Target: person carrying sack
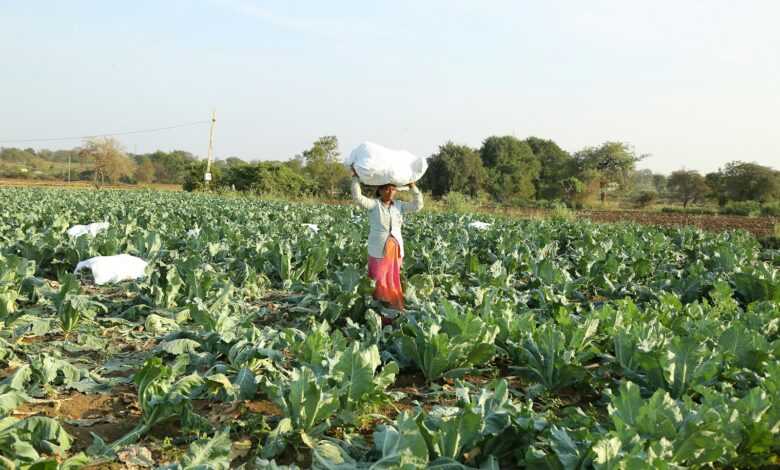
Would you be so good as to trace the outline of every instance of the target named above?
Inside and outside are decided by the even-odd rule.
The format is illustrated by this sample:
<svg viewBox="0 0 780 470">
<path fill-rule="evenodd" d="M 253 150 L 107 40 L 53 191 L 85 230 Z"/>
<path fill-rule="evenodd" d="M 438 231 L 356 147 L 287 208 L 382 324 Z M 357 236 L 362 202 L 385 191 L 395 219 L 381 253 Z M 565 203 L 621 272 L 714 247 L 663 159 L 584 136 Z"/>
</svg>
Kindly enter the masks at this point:
<svg viewBox="0 0 780 470">
<path fill-rule="evenodd" d="M 365 197 L 362 193 L 357 173 L 352 165 L 351 195 L 356 204 L 368 211 L 370 229 L 368 239 L 368 275 L 377 282 L 373 295 L 375 299 L 387 303 L 389 307 L 400 311 L 404 309 L 403 293 L 400 280 L 400 272 L 404 255 L 403 240 L 401 232 L 404 214 L 416 212 L 423 208 L 423 195 L 414 182 L 409 184 L 413 197 L 413 202 L 396 201 L 395 197 L 398 189 L 394 184 L 386 184 L 377 188 L 374 198 Z M 383 324 L 389 324 L 390 320 L 383 318 Z"/>
</svg>

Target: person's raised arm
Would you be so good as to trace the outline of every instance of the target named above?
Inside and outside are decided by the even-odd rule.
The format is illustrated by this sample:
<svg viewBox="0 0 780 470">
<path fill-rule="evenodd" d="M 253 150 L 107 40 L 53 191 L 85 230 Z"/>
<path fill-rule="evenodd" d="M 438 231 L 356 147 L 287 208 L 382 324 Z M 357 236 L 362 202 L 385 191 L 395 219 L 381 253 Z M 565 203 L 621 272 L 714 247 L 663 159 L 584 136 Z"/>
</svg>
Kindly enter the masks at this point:
<svg viewBox="0 0 780 470">
<path fill-rule="evenodd" d="M 405 203 L 402 207 L 402 212 L 408 213 L 420 211 L 423 207 L 423 197 L 422 193 L 413 181 L 409 186 L 413 197 L 411 202 Z"/>
<path fill-rule="evenodd" d="M 352 172 L 351 193 L 353 201 L 359 206 L 363 207 L 365 209 L 372 209 L 377 204 L 376 200 L 363 196 L 361 191 L 359 179 L 356 172 L 352 166 Z"/>
</svg>

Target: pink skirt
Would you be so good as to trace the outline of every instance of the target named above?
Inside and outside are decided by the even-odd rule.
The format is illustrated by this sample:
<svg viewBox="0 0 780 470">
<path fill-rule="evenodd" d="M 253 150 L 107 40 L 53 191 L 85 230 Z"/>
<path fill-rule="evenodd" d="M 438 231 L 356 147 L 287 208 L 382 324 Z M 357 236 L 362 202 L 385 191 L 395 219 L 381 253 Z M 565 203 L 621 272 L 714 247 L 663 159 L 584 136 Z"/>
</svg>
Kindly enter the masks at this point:
<svg viewBox="0 0 780 470">
<path fill-rule="evenodd" d="M 400 255 L 400 247 L 397 241 L 394 237 L 389 237 L 385 245 L 384 258 L 376 258 L 369 256 L 368 261 L 368 274 L 376 283 L 373 295 L 375 299 L 388 303 L 390 307 L 399 310 L 404 310 L 403 295 L 400 278 L 400 271 L 402 263 L 402 259 Z"/>
</svg>

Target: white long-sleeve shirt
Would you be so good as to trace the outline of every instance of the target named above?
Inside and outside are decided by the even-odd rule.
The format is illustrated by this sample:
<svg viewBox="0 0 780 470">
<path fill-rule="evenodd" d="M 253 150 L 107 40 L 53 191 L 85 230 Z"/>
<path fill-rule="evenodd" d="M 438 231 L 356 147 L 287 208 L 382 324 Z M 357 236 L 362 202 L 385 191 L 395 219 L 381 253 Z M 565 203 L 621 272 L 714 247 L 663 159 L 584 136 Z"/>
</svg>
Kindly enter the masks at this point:
<svg viewBox="0 0 780 470">
<path fill-rule="evenodd" d="M 351 187 L 352 197 L 356 204 L 369 211 L 369 218 L 370 230 L 368 240 L 368 255 L 375 258 L 383 258 L 385 244 L 389 236 L 393 236 L 398 242 L 400 250 L 400 256 L 404 257 L 403 241 L 401 231 L 404 214 L 416 212 L 423 208 L 423 197 L 421 191 L 415 187 L 411 188 L 413 198 L 413 202 L 394 201 L 388 207 L 378 199 L 369 198 L 362 195 L 359 181 L 357 177 L 353 177 Z"/>
</svg>

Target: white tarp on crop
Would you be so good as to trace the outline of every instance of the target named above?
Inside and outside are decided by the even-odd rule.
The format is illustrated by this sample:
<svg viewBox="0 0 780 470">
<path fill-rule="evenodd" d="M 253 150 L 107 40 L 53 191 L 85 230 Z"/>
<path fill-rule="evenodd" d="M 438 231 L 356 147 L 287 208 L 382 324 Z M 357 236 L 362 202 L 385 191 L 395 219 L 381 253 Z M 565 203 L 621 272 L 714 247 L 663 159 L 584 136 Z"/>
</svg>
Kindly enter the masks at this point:
<svg viewBox="0 0 780 470">
<path fill-rule="evenodd" d="M 75 238 L 84 235 L 88 234 L 94 237 L 100 232 L 109 228 L 110 224 L 107 222 L 100 222 L 96 223 L 92 223 L 87 225 L 77 225 L 73 226 L 67 230 L 67 234 L 71 237 Z"/>
<path fill-rule="evenodd" d="M 78 263 L 74 272 L 77 273 L 83 269 L 91 269 L 94 278 L 95 284 L 100 285 L 138 279 L 143 278 L 148 263 L 142 259 L 131 255 L 123 254 L 111 256 L 102 256 L 94 257 Z"/>
<path fill-rule="evenodd" d="M 344 162 L 348 168 L 353 165 L 361 182 L 367 185 L 378 186 L 386 184 L 393 184 L 397 186 L 403 186 L 419 180 L 427 170 L 427 162 L 425 158 L 416 156 L 405 150 L 392 150 L 371 142 L 365 142 L 353 150 Z"/>
<path fill-rule="evenodd" d="M 480 221 L 474 221 L 470 223 L 469 222 L 468 227 L 480 230 L 484 230 L 488 229 L 491 225 L 492 224 Z"/>
</svg>

